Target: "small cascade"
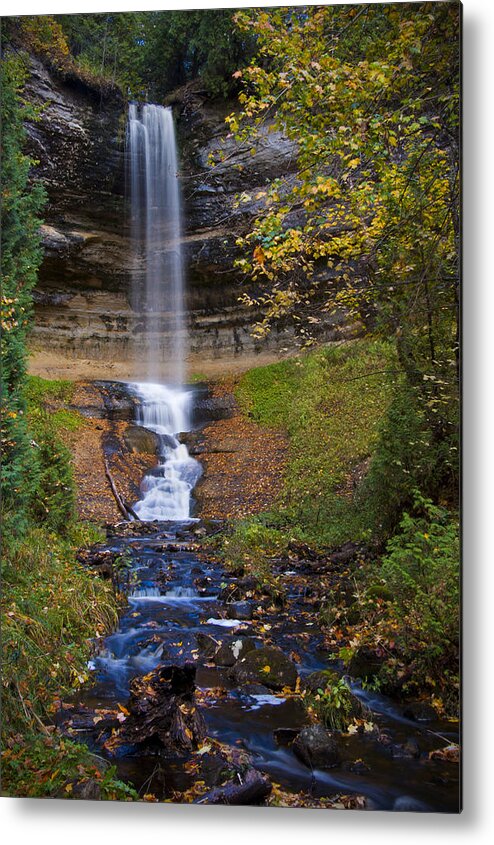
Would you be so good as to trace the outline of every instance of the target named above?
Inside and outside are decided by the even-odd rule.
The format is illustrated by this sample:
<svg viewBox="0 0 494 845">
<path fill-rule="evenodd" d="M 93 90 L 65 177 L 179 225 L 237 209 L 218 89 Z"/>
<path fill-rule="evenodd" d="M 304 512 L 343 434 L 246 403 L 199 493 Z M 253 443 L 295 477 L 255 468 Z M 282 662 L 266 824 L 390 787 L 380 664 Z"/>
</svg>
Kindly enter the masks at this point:
<svg viewBox="0 0 494 845">
<path fill-rule="evenodd" d="M 190 393 L 180 388 L 172 388 L 161 385 L 145 383 L 130 385 L 140 400 L 136 423 L 154 432 L 158 438 L 158 466 L 146 474 L 141 484 L 142 498 L 135 504 L 134 509 L 140 520 L 147 521 L 185 521 L 190 519 L 191 493 L 201 474 L 202 468 L 198 461 L 190 457 L 186 445 L 179 442 L 178 434 L 190 429 L 189 417 Z"/>
</svg>

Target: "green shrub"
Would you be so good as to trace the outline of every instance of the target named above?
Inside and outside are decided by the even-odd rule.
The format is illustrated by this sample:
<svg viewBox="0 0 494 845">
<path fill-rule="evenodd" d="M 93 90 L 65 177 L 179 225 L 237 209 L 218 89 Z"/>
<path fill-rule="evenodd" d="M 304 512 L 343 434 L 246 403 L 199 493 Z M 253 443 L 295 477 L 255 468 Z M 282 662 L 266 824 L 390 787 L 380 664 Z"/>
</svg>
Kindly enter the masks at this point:
<svg viewBox="0 0 494 845">
<path fill-rule="evenodd" d="M 287 540 L 278 530 L 266 526 L 261 519 L 251 518 L 237 523 L 232 532 L 224 537 L 222 543 L 222 554 L 224 563 L 227 568 L 235 570 L 241 569 L 256 579 L 259 586 L 275 598 L 281 598 L 284 594 L 284 588 L 279 578 L 272 575 L 270 558 L 283 554 L 287 547 Z"/>
<path fill-rule="evenodd" d="M 328 672 L 326 684 L 317 689 L 316 693 L 305 693 L 305 703 L 309 710 L 329 729 L 335 731 L 346 731 L 354 718 L 361 715 L 358 701 L 351 692 L 347 684 L 343 678 L 334 677 L 334 673 Z"/>
<path fill-rule="evenodd" d="M 117 619 L 116 600 L 111 587 L 108 583 L 87 573 L 76 561 L 73 540 L 94 534 L 94 530 L 77 531 L 71 539 L 62 540 L 60 536 L 44 527 L 32 527 L 22 539 L 4 538 L 2 565 L 3 594 L 2 599 L 3 618 L 2 627 L 4 654 L 2 680 L 3 729 L 9 733 L 35 727 L 37 718 L 46 718 L 54 697 L 66 694 L 87 678 L 87 663 L 91 638 L 111 630 Z"/>
<path fill-rule="evenodd" d="M 380 426 L 379 438 L 372 459 L 368 474 L 359 493 L 359 502 L 369 513 L 369 528 L 383 538 L 389 537 L 397 527 L 404 509 L 411 507 L 415 489 L 426 490 L 428 496 L 434 500 L 443 495 L 456 496 L 458 487 L 458 441 L 456 428 L 452 427 L 448 436 L 438 437 L 431 427 L 421 396 L 407 384 L 401 382 Z"/>
<path fill-rule="evenodd" d="M 359 649 L 367 647 L 381 655 L 382 666 L 376 675 L 380 688 L 389 693 L 400 691 L 406 696 L 428 694 L 434 697 L 439 708 L 451 715 L 457 715 L 459 693 L 460 559 L 459 522 L 454 513 L 435 505 L 428 499 L 415 492 L 413 512 L 403 514 L 398 532 L 389 540 L 382 560 L 369 565 L 363 577 L 367 579 L 367 585 L 358 595 L 360 620 L 346 631 L 353 644 L 341 650 L 340 655 L 347 665 Z"/>
<path fill-rule="evenodd" d="M 34 492 L 31 508 L 32 517 L 38 522 L 45 523 L 48 527 L 64 536 L 75 518 L 76 508 L 76 500 L 70 451 L 59 436 L 60 416 L 42 410 L 30 414 L 29 422 L 34 444 L 34 458 L 38 466 L 37 483 Z"/>
<path fill-rule="evenodd" d="M 434 671 L 438 661 L 458 654 L 459 626 L 459 602 L 460 584 L 459 571 L 460 553 L 458 521 L 446 510 L 433 505 L 431 501 L 416 494 L 414 503 L 416 515 L 404 514 L 400 526 L 400 532 L 388 541 L 387 552 L 381 563 L 381 575 L 392 594 L 395 607 L 404 615 L 404 621 L 419 651 L 424 672 Z"/>
<path fill-rule="evenodd" d="M 3 511 L 9 529 L 21 535 L 28 525 L 30 500 L 37 480 L 32 448 L 26 420 L 26 403 L 24 395 L 27 356 L 26 338 L 32 317 L 32 290 L 36 283 L 38 267 L 42 259 L 39 228 L 41 221 L 39 216 L 45 200 L 45 194 L 41 185 L 32 180 L 33 161 L 22 152 L 26 137 L 24 121 L 36 119 L 36 115 L 23 96 L 23 87 L 28 72 L 21 56 L 6 52 L 0 64 L 2 145 L 1 168 L 2 198 L 1 255 L 2 270 L 1 335 L 2 376 L 1 383 L 1 436 L 2 458 L 1 493 Z"/>
</svg>

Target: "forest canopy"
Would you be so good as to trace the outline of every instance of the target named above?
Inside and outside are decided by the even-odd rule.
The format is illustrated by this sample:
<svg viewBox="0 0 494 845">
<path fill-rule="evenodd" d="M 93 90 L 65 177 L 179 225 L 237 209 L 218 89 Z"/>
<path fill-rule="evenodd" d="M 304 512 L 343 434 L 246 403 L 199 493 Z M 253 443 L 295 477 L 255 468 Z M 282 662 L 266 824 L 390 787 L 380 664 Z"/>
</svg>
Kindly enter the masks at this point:
<svg viewBox="0 0 494 845">
<path fill-rule="evenodd" d="M 103 14 L 68 14 L 4 19 L 7 35 L 18 39 L 30 49 L 41 54 L 61 69 L 71 65 L 83 74 L 110 81 L 120 87 L 124 96 L 139 100 L 158 101 L 176 88 L 196 78 L 200 78 L 208 95 L 215 97 L 229 97 L 238 91 L 238 84 L 233 74 L 253 54 L 254 40 L 250 34 L 244 34 L 233 26 L 233 9 L 222 10 L 134 12 Z"/>
</svg>

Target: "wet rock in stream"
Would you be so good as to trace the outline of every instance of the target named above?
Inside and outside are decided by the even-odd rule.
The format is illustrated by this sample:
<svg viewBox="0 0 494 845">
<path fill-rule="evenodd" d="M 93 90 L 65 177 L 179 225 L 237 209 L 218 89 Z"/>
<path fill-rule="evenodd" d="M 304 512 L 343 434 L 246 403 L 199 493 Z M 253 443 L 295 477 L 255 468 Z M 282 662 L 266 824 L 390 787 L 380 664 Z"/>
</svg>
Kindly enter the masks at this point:
<svg viewBox="0 0 494 845">
<path fill-rule="evenodd" d="M 282 690 L 285 686 L 294 690 L 298 677 L 298 672 L 293 662 L 279 649 L 275 647 L 263 647 L 250 652 L 244 657 L 239 659 L 233 667 L 230 673 L 237 684 L 256 683 L 261 683 L 271 689 L 276 690 Z"/>
<path fill-rule="evenodd" d="M 227 667 L 231 667 L 235 665 L 237 661 L 256 648 L 255 642 L 250 638 L 239 638 L 232 641 L 222 643 L 214 656 L 214 661 L 217 666 Z"/>
<path fill-rule="evenodd" d="M 403 712 L 404 717 L 417 722 L 431 722 L 437 720 L 437 713 L 434 707 L 426 701 L 412 701 L 407 704 L 404 709 Z"/>
<path fill-rule="evenodd" d="M 240 783 L 231 783 L 217 788 L 196 799 L 193 803 L 202 804 L 225 805 L 254 805 L 263 803 L 272 791 L 272 785 L 269 779 L 265 776 L 253 769 L 249 769 L 246 773 L 243 779 Z"/>
<path fill-rule="evenodd" d="M 210 635 L 200 632 L 195 635 L 196 637 L 197 645 L 200 652 L 205 658 L 212 658 L 215 654 L 221 643 Z"/>
<path fill-rule="evenodd" d="M 130 450 L 142 454 L 157 456 L 159 449 L 159 440 L 156 433 L 144 427 L 136 425 L 129 425 L 124 432 L 123 436 L 125 443 Z"/>
<path fill-rule="evenodd" d="M 341 761 L 340 754 L 337 742 L 332 734 L 321 725 L 315 724 L 306 727 L 302 729 L 294 741 L 292 747 L 296 755 L 311 769 L 326 769 L 335 767 L 339 765 Z"/>
<path fill-rule="evenodd" d="M 227 618 L 234 619 L 238 619 L 242 621 L 248 621 L 252 620 L 253 614 L 253 608 L 251 603 L 244 601 L 240 601 L 238 602 L 233 602 L 227 606 Z"/>
</svg>

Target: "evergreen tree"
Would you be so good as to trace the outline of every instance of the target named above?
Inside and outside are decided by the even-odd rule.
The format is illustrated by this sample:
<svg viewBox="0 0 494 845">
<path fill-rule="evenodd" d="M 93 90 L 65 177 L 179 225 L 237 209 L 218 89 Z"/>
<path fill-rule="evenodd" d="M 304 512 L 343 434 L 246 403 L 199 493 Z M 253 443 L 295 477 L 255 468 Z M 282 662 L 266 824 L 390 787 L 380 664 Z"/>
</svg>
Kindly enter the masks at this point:
<svg viewBox="0 0 494 845">
<path fill-rule="evenodd" d="M 17 527 L 22 527 L 31 495 L 36 483 L 36 458 L 27 429 L 25 400 L 24 396 L 27 357 L 26 338 L 32 316 L 32 293 L 42 255 L 39 232 L 40 221 L 39 214 L 44 204 L 44 191 L 40 183 L 30 185 L 30 172 L 34 162 L 22 152 L 25 136 L 23 120 L 34 117 L 32 111 L 21 98 L 25 74 L 22 58 L 9 55 L 3 58 L 0 69 L 2 94 L 1 101 L 2 156 L 1 163 L 1 214 L 2 218 L 1 245 L 2 286 L 1 341 L 2 367 L 1 398 L 2 424 L 1 435 L 3 460 L 1 481 L 2 507 L 5 513 L 15 514 Z"/>
</svg>

